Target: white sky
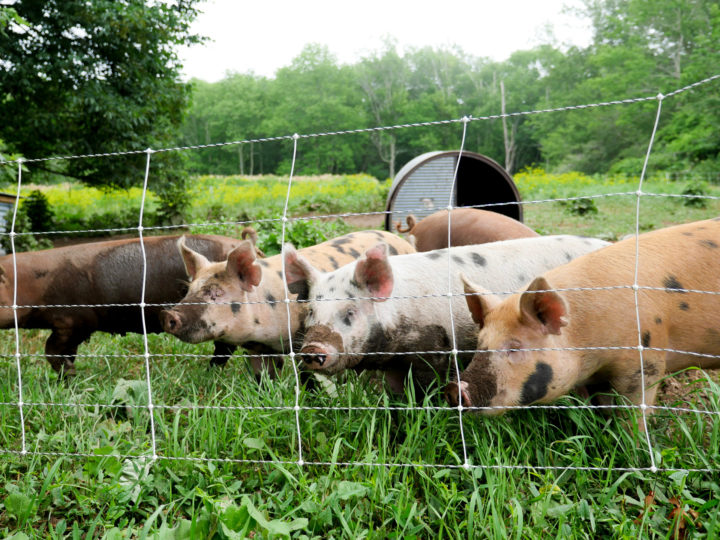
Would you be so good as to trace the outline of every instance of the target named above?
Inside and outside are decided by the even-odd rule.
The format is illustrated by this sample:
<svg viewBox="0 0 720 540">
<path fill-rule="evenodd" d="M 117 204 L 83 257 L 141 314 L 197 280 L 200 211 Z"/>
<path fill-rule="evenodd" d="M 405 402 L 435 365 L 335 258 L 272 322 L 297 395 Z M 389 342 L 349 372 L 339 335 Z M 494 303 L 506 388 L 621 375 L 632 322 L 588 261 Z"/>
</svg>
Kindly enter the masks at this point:
<svg viewBox="0 0 720 540">
<path fill-rule="evenodd" d="M 192 28 L 194 32 L 207 36 L 211 39 L 204 45 L 180 49 L 186 79 L 194 77 L 212 82 L 222 79 L 228 71 L 261 75 L 272 77 L 279 68 L 289 65 L 308 43 L 324 44 L 340 63 L 354 63 L 362 57 L 383 48 L 383 38 L 390 36 L 396 40 L 399 50 L 409 47 L 458 45 L 467 54 L 501 61 L 507 59 L 513 51 L 530 49 L 537 44 L 550 42 L 549 28 L 558 45 L 588 45 L 591 38 L 590 26 L 585 20 L 563 12 L 563 7 L 582 8 L 582 0 L 413 0 L 356 0 L 351 2 L 339 0 L 208 0 L 198 6 L 201 11 Z"/>
</svg>

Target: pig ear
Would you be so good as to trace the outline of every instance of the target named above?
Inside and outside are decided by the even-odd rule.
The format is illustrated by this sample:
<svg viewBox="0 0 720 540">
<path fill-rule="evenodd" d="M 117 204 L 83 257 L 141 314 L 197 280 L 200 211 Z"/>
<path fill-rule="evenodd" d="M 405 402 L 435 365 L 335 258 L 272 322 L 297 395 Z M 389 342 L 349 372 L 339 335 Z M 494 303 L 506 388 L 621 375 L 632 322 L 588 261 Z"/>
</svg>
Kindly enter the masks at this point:
<svg viewBox="0 0 720 540">
<path fill-rule="evenodd" d="M 540 328 L 543 334 L 549 334 L 560 335 L 560 329 L 568 324 L 568 311 L 566 303 L 560 295 L 554 291 L 545 278 L 539 277 L 532 282 L 520 296 L 519 304 L 521 319 L 527 324 Z"/>
<path fill-rule="evenodd" d="M 482 328 L 484 325 L 484 320 L 490 310 L 500 303 L 500 298 L 483 288 L 476 285 L 472 282 L 461 272 L 460 276 L 463 283 L 466 301 L 474 322 Z"/>
<path fill-rule="evenodd" d="M 262 269 L 256 262 L 256 255 L 255 248 L 252 242 L 248 240 L 244 240 L 228 254 L 226 266 L 226 270 L 228 274 L 239 279 L 241 288 L 246 291 L 251 291 L 260 283 L 262 276 Z"/>
<path fill-rule="evenodd" d="M 183 259 L 186 271 L 191 280 L 194 280 L 199 270 L 209 265 L 211 263 L 203 255 L 194 251 L 185 245 L 186 239 L 184 235 L 178 239 L 177 244 L 178 249 Z"/>
<path fill-rule="evenodd" d="M 394 283 L 393 275 L 391 266 L 388 261 L 387 255 L 388 249 L 386 243 L 380 243 L 367 250 L 364 256 L 357 261 L 354 278 L 357 283 L 362 287 L 366 288 L 375 301 L 384 301 L 389 298 L 392 292 Z"/>
<path fill-rule="evenodd" d="M 306 299 L 309 286 L 317 280 L 319 273 L 291 244 L 287 243 L 283 247 L 283 254 L 285 265 L 285 276 L 289 291 L 294 294 L 298 294 L 302 299 Z"/>
</svg>

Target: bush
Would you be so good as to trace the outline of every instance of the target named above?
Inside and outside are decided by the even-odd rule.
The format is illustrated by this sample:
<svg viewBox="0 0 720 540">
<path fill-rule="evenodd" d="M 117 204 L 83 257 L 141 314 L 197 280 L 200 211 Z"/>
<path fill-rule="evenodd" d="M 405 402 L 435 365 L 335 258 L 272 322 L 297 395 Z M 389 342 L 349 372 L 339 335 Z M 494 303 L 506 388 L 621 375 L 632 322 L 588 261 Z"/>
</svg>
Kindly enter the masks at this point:
<svg viewBox="0 0 720 540">
<path fill-rule="evenodd" d="M 23 203 L 21 203 L 17 212 L 14 229 L 16 233 L 23 233 L 15 236 L 14 247 L 15 252 L 20 252 L 52 248 L 52 243 L 47 235 L 40 235 L 36 237 L 32 232 L 39 232 L 33 230 L 33 224 L 28 214 L 28 207 Z M 14 250 L 9 234 L 2 234 L 0 237 L 0 246 L 6 253 L 10 253 Z M 6 217 L 6 227 L 8 232 L 11 230 L 12 216 L 10 212 Z"/>
<path fill-rule="evenodd" d="M 558 201 L 558 204 L 563 207 L 568 212 L 573 215 L 583 216 L 593 214 L 597 214 L 598 210 L 594 200 L 590 198 L 580 198 L 576 199 Z"/>
<path fill-rule="evenodd" d="M 707 207 L 707 199 L 702 198 L 708 196 L 707 187 L 704 182 L 694 181 L 687 184 L 681 194 L 689 197 L 682 199 L 684 205 L 688 207 L 703 208 Z"/>
</svg>

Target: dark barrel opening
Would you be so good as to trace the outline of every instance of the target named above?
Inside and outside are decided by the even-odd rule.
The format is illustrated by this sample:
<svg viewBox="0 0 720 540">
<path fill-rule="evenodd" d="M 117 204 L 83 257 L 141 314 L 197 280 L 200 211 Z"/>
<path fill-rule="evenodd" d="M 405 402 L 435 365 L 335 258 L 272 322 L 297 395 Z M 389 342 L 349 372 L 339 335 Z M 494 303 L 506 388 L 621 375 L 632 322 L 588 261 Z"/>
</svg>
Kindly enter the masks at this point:
<svg viewBox="0 0 720 540">
<path fill-rule="evenodd" d="M 463 155 L 460 159 L 456 184 L 456 206 L 460 207 L 465 206 L 490 205 L 494 206 L 481 206 L 482 209 L 496 212 L 522 222 L 523 220 L 521 204 L 506 204 L 492 205 L 498 203 L 519 202 L 520 198 L 516 188 L 509 174 L 498 164 L 488 158 L 483 160 Z"/>
</svg>

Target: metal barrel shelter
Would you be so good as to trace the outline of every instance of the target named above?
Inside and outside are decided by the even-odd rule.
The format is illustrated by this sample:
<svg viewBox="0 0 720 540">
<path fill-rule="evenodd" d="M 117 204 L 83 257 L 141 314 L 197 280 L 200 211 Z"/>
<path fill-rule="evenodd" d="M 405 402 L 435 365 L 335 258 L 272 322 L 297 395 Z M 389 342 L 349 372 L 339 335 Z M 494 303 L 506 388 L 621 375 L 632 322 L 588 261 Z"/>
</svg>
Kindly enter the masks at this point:
<svg viewBox="0 0 720 540">
<path fill-rule="evenodd" d="M 416 157 L 403 166 L 394 179 L 387 198 L 385 225 L 386 230 L 392 231 L 395 222 L 400 221 L 404 223 L 407 215 L 412 214 L 419 220 L 439 210 L 447 207 L 450 198 L 455 170 L 459 160 L 456 185 L 452 197 L 452 203 L 454 207 L 485 205 L 483 209 L 499 213 L 523 222 L 523 212 L 519 193 L 509 173 L 494 160 L 478 153 L 454 150 L 429 152 Z"/>
</svg>

